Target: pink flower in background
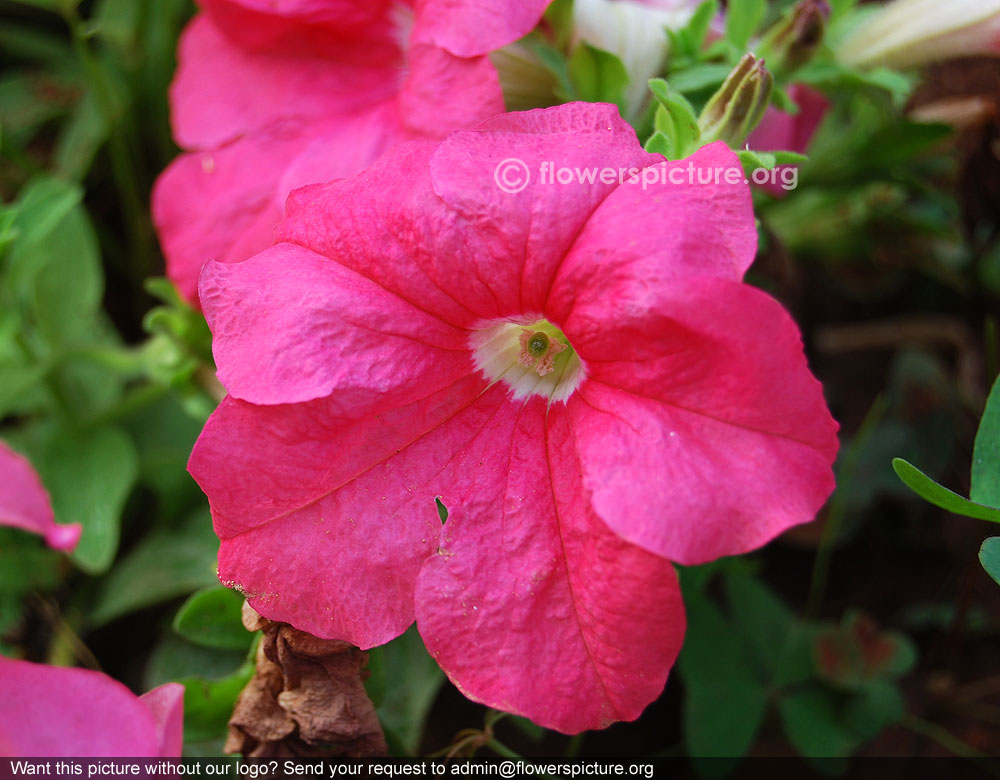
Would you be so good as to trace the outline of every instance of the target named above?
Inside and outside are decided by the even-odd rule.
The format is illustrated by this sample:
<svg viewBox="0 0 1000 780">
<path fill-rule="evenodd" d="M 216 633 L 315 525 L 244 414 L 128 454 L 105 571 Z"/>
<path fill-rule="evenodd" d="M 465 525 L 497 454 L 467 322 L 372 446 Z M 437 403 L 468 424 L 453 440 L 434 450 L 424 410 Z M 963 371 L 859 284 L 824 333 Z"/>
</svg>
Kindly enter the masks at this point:
<svg viewBox="0 0 1000 780">
<path fill-rule="evenodd" d="M 138 698 L 122 684 L 103 674 L 90 670 L 55 667 L 0 657 L 0 755 L 42 757 L 180 757 L 182 742 L 184 686 L 177 683 L 167 683 Z"/>
<path fill-rule="evenodd" d="M 824 118 L 829 107 L 829 102 L 821 93 L 803 84 L 793 84 L 787 88 L 787 94 L 799 107 L 798 113 L 793 115 L 780 110 L 773 105 L 769 107 L 760 123 L 747 139 L 747 144 L 750 149 L 762 151 L 791 151 L 804 154 L 813 136 Z M 776 183 L 764 183 L 761 187 L 777 197 L 783 197 L 788 191 Z M 792 166 L 778 166 L 778 171 Z M 780 175 L 777 180 L 782 181 Z"/>
<path fill-rule="evenodd" d="M 682 640 L 685 616 L 671 561 L 694 564 L 755 549 L 788 527 L 811 519 L 831 491 L 836 426 L 806 365 L 797 328 L 777 301 L 740 281 L 755 255 L 757 233 L 747 186 L 689 183 L 713 179 L 740 162 L 722 143 L 672 164 L 644 151 L 612 105 L 579 103 L 496 118 L 439 142 L 400 144 L 360 176 L 293 192 L 274 247 L 241 264 L 208 263 L 200 287 L 221 380 L 230 393 L 205 426 L 188 467 L 209 497 L 220 544 L 219 578 L 244 591 L 259 613 L 317 635 L 371 647 L 397 637 L 415 618 L 428 649 L 465 695 L 566 733 L 633 719 L 660 693 Z M 649 169 L 656 183 L 620 183 L 603 175 L 563 185 L 539 176 L 543 163 L 570 170 Z M 500 190 L 498 164 L 520 162 L 532 180 L 515 195 Z M 442 528 L 434 497 L 450 510 Z"/>
<path fill-rule="evenodd" d="M 41 535 L 52 548 L 62 550 L 72 550 L 78 542 L 82 529 L 79 524 L 60 525 L 55 523 L 49 496 L 29 461 L 0 442 L 0 525 L 15 527 Z"/>
<path fill-rule="evenodd" d="M 531 31 L 550 0 L 416 0 L 413 6 L 382 0 L 201 0 L 201 12 L 184 31 L 179 48 L 179 67 L 170 93 L 175 140 L 187 151 L 164 172 L 153 191 L 153 216 L 167 260 L 167 274 L 190 301 L 196 302 L 198 273 L 206 260 L 239 261 L 271 245 L 287 193 L 297 186 L 356 174 L 394 144 L 405 139 L 440 138 L 452 130 L 470 126 L 505 109 L 495 70 L 485 54 Z"/>
</svg>

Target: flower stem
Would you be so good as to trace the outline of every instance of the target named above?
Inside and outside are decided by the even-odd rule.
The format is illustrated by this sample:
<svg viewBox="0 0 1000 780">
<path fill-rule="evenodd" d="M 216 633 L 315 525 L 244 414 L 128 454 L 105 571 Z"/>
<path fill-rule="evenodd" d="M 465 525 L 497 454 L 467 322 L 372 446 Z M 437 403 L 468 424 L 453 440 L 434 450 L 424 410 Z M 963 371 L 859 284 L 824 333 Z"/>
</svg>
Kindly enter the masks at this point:
<svg viewBox="0 0 1000 780">
<path fill-rule="evenodd" d="M 957 757 L 969 759 L 982 759 L 989 758 L 988 755 L 978 750 L 935 723 L 928 721 L 911 714 L 906 714 L 901 722 L 902 726 L 934 742 Z"/>
<path fill-rule="evenodd" d="M 485 744 L 489 749 L 501 756 L 509 758 L 522 758 L 522 756 L 516 752 L 502 744 L 494 738 L 492 738 Z"/>
</svg>

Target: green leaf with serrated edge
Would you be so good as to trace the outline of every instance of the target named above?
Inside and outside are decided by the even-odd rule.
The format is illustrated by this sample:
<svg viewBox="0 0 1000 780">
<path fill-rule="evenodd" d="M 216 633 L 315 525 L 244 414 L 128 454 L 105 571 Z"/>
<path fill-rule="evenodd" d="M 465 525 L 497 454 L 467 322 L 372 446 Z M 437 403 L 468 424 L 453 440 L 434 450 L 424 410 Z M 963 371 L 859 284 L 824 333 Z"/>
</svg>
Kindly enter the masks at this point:
<svg viewBox="0 0 1000 780">
<path fill-rule="evenodd" d="M 684 719 L 685 741 L 689 755 L 709 757 L 732 757 L 744 755 L 749 748 L 763 718 L 766 707 L 767 691 L 750 661 L 745 646 L 735 638 L 735 632 L 718 607 L 702 594 L 685 592 L 688 620 L 685 642 L 678 661 L 678 669 L 685 684 Z"/>
<path fill-rule="evenodd" d="M 89 618 L 92 626 L 98 626 L 133 611 L 205 588 L 217 582 L 216 572 L 218 540 L 213 531 L 208 509 L 195 514 L 187 523 L 175 528 L 156 530 L 149 534 L 118 563 L 104 580 Z"/>
<path fill-rule="evenodd" d="M 970 498 L 973 502 L 991 507 L 1000 508 L 1000 377 L 994 383 L 986 403 L 975 440 L 971 474 Z"/>
<path fill-rule="evenodd" d="M 592 46 L 584 42 L 577 46 L 568 62 L 569 73 L 580 100 L 591 102 L 605 102 L 617 104 L 620 110 L 624 110 L 624 95 L 629 82 L 629 76 L 623 63 L 616 55 Z"/>
<path fill-rule="evenodd" d="M 131 439 L 117 428 L 104 428 L 87 435 L 75 435 L 62 430 L 50 440 L 38 465 L 45 485 L 51 496 L 56 519 L 62 523 L 80 522 L 83 528 L 81 538 L 70 557 L 80 568 L 91 574 L 102 573 L 108 569 L 118 548 L 121 513 L 137 476 L 137 459 Z"/>
<path fill-rule="evenodd" d="M 992 537 L 985 540 L 982 545 L 979 554 L 979 558 L 982 565 L 988 574 L 1000 585 L 1000 537 Z"/>
<path fill-rule="evenodd" d="M 221 585 L 204 588 L 192 595 L 179 610 L 174 619 L 173 626 L 176 632 L 190 641 L 203 646 L 221 649 L 246 650 L 254 637 L 242 624 L 242 607 L 244 599 L 242 595 Z"/>
<path fill-rule="evenodd" d="M 766 9 L 766 0 L 740 0 L 740 2 L 730 3 L 727 8 L 726 19 L 726 38 L 738 52 L 746 51 L 751 38 L 763 20 Z"/>
<path fill-rule="evenodd" d="M 892 462 L 893 469 L 902 481 L 913 491 L 930 503 L 951 512 L 973 518 L 1000 523 L 1000 510 L 973 502 L 936 483 L 913 465 L 900 458 L 895 458 Z"/>
</svg>

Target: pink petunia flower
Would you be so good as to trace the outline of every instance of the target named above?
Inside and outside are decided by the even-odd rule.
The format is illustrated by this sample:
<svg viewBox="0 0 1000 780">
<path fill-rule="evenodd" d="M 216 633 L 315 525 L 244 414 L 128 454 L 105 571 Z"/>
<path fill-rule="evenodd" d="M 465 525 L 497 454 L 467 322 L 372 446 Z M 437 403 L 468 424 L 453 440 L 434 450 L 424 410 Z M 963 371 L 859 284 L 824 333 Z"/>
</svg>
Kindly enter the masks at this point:
<svg viewBox="0 0 1000 780">
<path fill-rule="evenodd" d="M 48 495 L 38 476 L 27 459 L 12 450 L 0 440 L 0 525 L 14 527 L 42 535 L 50 547 L 60 550 L 72 550 L 78 542 L 82 529 L 79 524 L 55 524 L 53 511 Z"/>
<path fill-rule="evenodd" d="M 209 420 L 188 465 L 210 500 L 220 547 L 219 578 L 243 590 L 259 613 L 317 635 L 371 648 L 401 634 L 414 619 L 431 653 L 466 696 L 568 733 L 635 718 L 661 691 L 683 638 L 684 610 L 670 559 L 689 565 L 755 549 L 791 525 L 810 520 L 831 491 L 836 426 L 805 363 L 797 327 L 778 302 L 740 281 L 755 255 L 756 235 L 750 197 L 734 153 L 716 143 L 677 163 L 644 152 L 613 105 L 578 103 L 498 117 L 439 142 L 403 143 L 355 178 L 307 187 L 291 194 L 276 246 L 241 264 L 208 263 L 199 287 L 227 397 Z M 514 195 L 500 188 L 514 180 L 500 171 L 518 164 L 531 181 Z M 435 496 L 450 510 L 442 528 Z"/>
<path fill-rule="evenodd" d="M 532 30 L 551 0 L 413 0 L 405 3 L 386 0 L 199 0 L 202 11 L 184 31 L 178 51 L 179 67 L 170 93 L 175 140 L 186 150 L 160 177 L 153 192 L 153 216 L 167 260 L 167 274 L 190 301 L 196 302 L 198 273 L 207 260 L 240 261 L 271 245 L 287 193 L 297 186 L 356 174 L 394 144 L 407 139 L 436 139 L 505 110 L 496 72 L 485 55 Z"/>
<path fill-rule="evenodd" d="M 804 84 L 792 84 L 787 89 L 788 96 L 797 104 L 799 111 L 793 115 L 780 110 L 773 105 L 769 107 L 760 123 L 747 139 L 747 144 L 750 149 L 764 151 L 790 151 L 805 154 L 813 136 L 825 117 L 829 107 L 829 102 L 821 93 Z M 760 185 L 767 191 L 778 198 L 787 194 L 787 190 L 773 181 Z M 778 172 L 777 181 L 783 181 L 781 171 L 795 166 L 786 165 L 777 167 Z"/>
<path fill-rule="evenodd" d="M 122 684 L 101 673 L 83 669 L 55 667 L 0 657 L 0 756 L 62 757 L 179 757 L 182 747 L 184 686 L 177 683 L 167 683 L 137 698 Z"/>
</svg>

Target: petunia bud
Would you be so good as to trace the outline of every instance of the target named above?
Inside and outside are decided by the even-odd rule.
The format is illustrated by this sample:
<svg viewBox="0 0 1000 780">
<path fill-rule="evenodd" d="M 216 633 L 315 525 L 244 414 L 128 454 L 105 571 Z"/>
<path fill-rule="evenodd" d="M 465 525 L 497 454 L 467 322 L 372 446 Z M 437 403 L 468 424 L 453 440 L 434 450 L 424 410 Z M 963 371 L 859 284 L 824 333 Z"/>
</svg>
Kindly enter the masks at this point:
<svg viewBox="0 0 1000 780">
<path fill-rule="evenodd" d="M 710 99 L 702 111 L 698 121 L 702 145 L 721 139 L 732 148 L 740 148 L 749 134 L 757 125 L 768 107 L 773 89 L 773 76 L 764 66 L 764 60 L 748 52 L 740 61 L 719 89 Z"/>
<path fill-rule="evenodd" d="M 808 62 L 816 52 L 822 42 L 830 12 L 828 0 L 800 0 L 773 26 L 766 32 L 761 43 L 760 49 L 765 52 L 772 69 L 779 71 L 790 71 Z"/>
<path fill-rule="evenodd" d="M 859 67 L 882 65 L 893 67 L 909 67 L 957 57 L 980 55 L 1000 55 L 1000 0 L 952 0 L 948 3 L 937 0 L 897 0 L 882 9 L 856 28 L 837 48 L 837 57 L 843 64 Z"/>
</svg>

